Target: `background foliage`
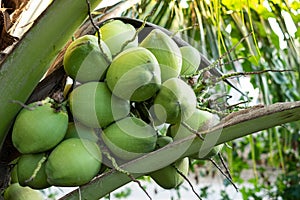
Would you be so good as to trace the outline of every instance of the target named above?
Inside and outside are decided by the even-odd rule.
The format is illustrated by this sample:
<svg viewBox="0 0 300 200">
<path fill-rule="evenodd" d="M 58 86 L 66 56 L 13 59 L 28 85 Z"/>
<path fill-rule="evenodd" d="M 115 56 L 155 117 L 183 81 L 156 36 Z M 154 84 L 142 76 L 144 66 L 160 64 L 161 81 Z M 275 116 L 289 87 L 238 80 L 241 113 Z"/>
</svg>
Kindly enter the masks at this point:
<svg viewBox="0 0 300 200">
<path fill-rule="evenodd" d="M 247 93 L 250 101 L 239 106 L 251 106 L 259 103 L 267 105 L 278 102 L 296 101 L 300 99 L 299 74 L 300 70 L 299 51 L 300 28 L 300 5 L 299 1 L 285 1 L 271 0 L 267 1 L 249 0 L 218 0 L 206 1 L 202 0 L 194 1 L 178 1 L 170 0 L 162 1 L 142 0 L 138 5 L 127 11 L 123 15 L 141 19 L 150 14 L 148 21 L 157 24 L 175 32 L 179 32 L 180 36 L 198 49 L 202 53 L 212 60 L 218 60 L 221 56 L 225 55 L 219 64 L 220 69 L 226 74 L 239 71 L 251 72 L 269 69 L 294 70 L 293 72 L 277 73 L 273 72 L 255 75 L 248 77 L 252 85 L 259 95 L 253 98 L 239 78 L 235 79 L 243 92 Z M 267 194 L 268 198 L 300 199 L 299 157 L 300 125 L 298 121 L 287 125 L 270 129 L 228 144 L 233 148 L 226 148 L 222 153 L 228 164 L 235 182 L 239 184 L 246 182 L 251 183 L 253 190 L 245 187 L 240 189 L 244 199 L 254 198 L 260 199 Z M 241 178 L 242 169 L 252 168 L 254 175 L 253 179 L 245 180 Z M 228 87 L 228 93 L 240 102 L 248 101 L 248 99 L 233 91 Z M 228 100 L 226 109 L 230 112 L 231 107 Z M 228 196 L 225 191 L 221 193 L 224 199 Z M 241 39 L 246 40 L 238 44 Z M 275 184 L 277 189 L 273 190 Z"/>
</svg>

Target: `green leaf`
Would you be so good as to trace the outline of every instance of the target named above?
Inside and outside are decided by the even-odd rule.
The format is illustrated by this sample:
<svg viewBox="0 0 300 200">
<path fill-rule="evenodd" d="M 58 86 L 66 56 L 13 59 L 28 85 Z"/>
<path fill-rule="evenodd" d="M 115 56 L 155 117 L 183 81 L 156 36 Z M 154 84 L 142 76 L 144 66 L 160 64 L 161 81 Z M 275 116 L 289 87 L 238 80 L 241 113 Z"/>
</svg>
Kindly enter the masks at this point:
<svg viewBox="0 0 300 200">
<path fill-rule="evenodd" d="M 264 19 L 268 19 L 270 17 L 276 17 L 276 15 L 272 12 L 268 11 L 268 10 L 265 6 L 261 4 L 262 5 L 260 5 L 255 9 L 259 15 L 260 16 L 264 18 Z"/>
<path fill-rule="evenodd" d="M 300 39 L 300 28 L 298 27 L 296 32 L 295 33 L 295 38 L 296 38 Z"/>
<path fill-rule="evenodd" d="M 280 44 L 278 35 L 273 32 L 270 34 L 271 41 L 272 39 L 272 44 L 274 45 L 276 49 L 280 49 Z"/>
<path fill-rule="evenodd" d="M 300 9 L 300 2 L 298 1 L 293 1 L 290 6 L 291 6 L 291 8 L 295 10 L 295 11 Z"/>
<path fill-rule="evenodd" d="M 246 0 L 223 0 L 222 3 L 224 5 L 230 10 L 235 11 L 240 11 L 242 9 L 243 5 L 244 5 L 246 4 Z"/>
</svg>

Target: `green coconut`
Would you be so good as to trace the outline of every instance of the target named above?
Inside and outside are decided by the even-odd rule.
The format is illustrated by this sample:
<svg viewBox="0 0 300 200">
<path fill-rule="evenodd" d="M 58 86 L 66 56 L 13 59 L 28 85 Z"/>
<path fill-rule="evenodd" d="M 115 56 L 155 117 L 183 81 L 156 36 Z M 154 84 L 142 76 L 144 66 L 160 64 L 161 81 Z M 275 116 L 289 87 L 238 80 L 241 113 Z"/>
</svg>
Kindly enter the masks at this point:
<svg viewBox="0 0 300 200">
<path fill-rule="evenodd" d="M 185 123 L 191 128 L 195 130 L 195 131 L 199 131 L 210 128 L 214 125 L 219 122 L 219 118 L 214 114 L 210 113 L 210 112 L 197 109 L 195 109 L 192 115 L 187 119 L 183 121 Z M 194 133 L 187 128 L 181 123 L 177 123 L 168 127 L 168 132 L 167 130 L 168 135 L 172 137 L 174 140 L 178 140 L 194 134 Z"/>
<path fill-rule="evenodd" d="M 18 181 L 21 186 L 28 186 L 34 189 L 42 189 L 50 187 L 50 185 L 47 181 L 47 176 L 45 170 L 45 163 L 46 157 L 45 153 L 41 153 L 37 154 L 25 154 L 20 157 L 17 164 L 17 171 Z"/>
<path fill-rule="evenodd" d="M 154 100 L 154 113 L 156 118 L 162 123 L 167 122 L 165 123 L 175 124 L 185 120 L 191 116 L 196 108 L 196 97 L 194 92 L 190 86 L 179 78 L 171 78 L 166 81 L 162 84 L 161 88 Z"/>
<path fill-rule="evenodd" d="M 10 176 L 10 182 L 11 184 L 20 182 L 18 180 L 17 169 L 17 165 L 16 163 L 11 171 Z"/>
<path fill-rule="evenodd" d="M 159 89 L 161 83 L 160 70 L 158 63 L 155 57 L 151 52 L 144 48 L 140 47 L 134 47 L 136 48 L 131 48 L 124 51 L 114 58 L 107 72 L 106 80 L 108 86 L 114 95 L 127 100 L 136 101 L 143 101 L 148 99 L 152 97 Z"/>
<path fill-rule="evenodd" d="M 165 33 L 158 29 L 153 29 L 147 36 L 138 46 L 143 47 L 149 50 L 153 53 L 157 60 L 160 66 L 161 70 L 161 81 L 163 82 L 171 78 L 178 77 L 180 73 L 182 65 L 182 58 L 180 50 L 176 43 L 167 35 Z"/>
<path fill-rule="evenodd" d="M 51 103 L 46 103 L 37 102 L 30 104 L 27 108 L 23 108 L 16 118 L 13 128 L 12 135 L 12 140 L 13 144 L 17 149 L 20 152 L 24 154 L 37 153 L 43 152 L 53 148 L 63 139 L 67 129 L 68 123 L 68 116 L 63 108 L 59 110 L 53 108 Z"/>
<path fill-rule="evenodd" d="M 170 165 L 163 168 L 150 173 L 150 177 L 159 185 L 163 188 L 166 189 L 170 189 L 178 187 L 179 185 L 183 183 L 184 179 L 177 171 L 178 170 L 184 174 L 186 176 L 187 176 L 189 169 L 189 159 L 190 158 L 186 157 L 185 158 L 177 160 L 177 161 Z M 156 147 L 158 149 L 163 147 L 169 144 L 173 141 L 172 137 L 168 136 L 159 136 L 157 140 Z"/>
<path fill-rule="evenodd" d="M 64 139 L 75 138 L 81 138 L 90 140 L 94 142 L 96 142 L 98 141 L 98 137 L 96 133 L 95 129 L 94 129 L 90 127 L 85 126 L 79 122 L 69 122 L 67 131 L 65 136 Z"/>
<path fill-rule="evenodd" d="M 184 47 L 180 47 L 180 49 L 182 57 L 182 66 L 181 70 L 180 75 L 191 75 L 195 73 L 198 69 L 201 62 L 201 57 L 198 50 L 195 48 L 191 46 L 182 46 Z"/>
<path fill-rule="evenodd" d="M 156 144 L 156 149 L 162 148 L 163 147 L 167 145 L 168 144 L 173 142 L 173 138 L 169 136 L 165 136 L 159 135 L 161 136 L 158 136 Z"/>
<path fill-rule="evenodd" d="M 104 130 L 102 136 L 103 140 L 106 145 L 114 155 L 118 158 L 125 160 L 131 160 L 138 157 L 144 155 L 142 154 L 148 153 L 154 150 L 156 145 L 157 136 L 154 128 L 147 124 L 139 118 L 133 117 L 127 117 L 114 123 L 105 129 Z"/>
<path fill-rule="evenodd" d="M 74 118 L 86 126 L 94 128 L 103 128 L 115 121 L 125 117 L 129 114 L 130 110 L 130 105 L 129 101 L 119 98 L 112 94 L 105 82 L 90 82 L 82 85 L 74 89 L 71 93 L 69 97 L 70 108 Z"/>
<path fill-rule="evenodd" d="M 83 83 L 85 82 L 102 80 L 105 76 L 105 73 L 112 59 L 111 52 L 107 46 L 102 40 L 100 41 L 101 49 L 99 48 L 98 39 L 96 36 L 90 35 L 85 35 L 73 41 L 68 47 L 65 53 L 63 61 L 64 68 L 66 72 L 69 76 L 75 80 Z"/>
<path fill-rule="evenodd" d="M 188 174 L 189 168 L 189 158 L 187 157 L 184 158 L 179 160 L 172 164 L 168 166 L 150 173 L 150 177 L 161 187 L 165 189 L 171 189 L 176 188 L 184 182 L 184 178 L 176 171 L 178 170 L 185 176 L 189 175 Z"/>
<path fill-rule="evenodd" d="M 100 149 L 96 143 L 86 139 L 72 138 L 65 140 L 56 147 L 50 154 L 46 163 L 46 168 L 47 180 L 51 185 L 58 186 L 79 186 L 87 183 L 100 171 L 102 157 Z"/>
<path fill-rule="evenodd" d="M 102 40 L 106 43 L 109 48 L 111 52 L 114 56 L 126 49 L 133 47 L 137 47 L 138 45 L 138 38 L 136 37 L 134 38 L 136 31 L 134 27 L 130 24 L 127 24 L 119 20 L 113 20 L 106 23 L 102 26 L 100 28 L 100 32 Z"/>
<path fill-rule="evenodd" d="M 209 112 L 197 109 L 196 109 L 194 113 L 186 120 L 183 122 L 191 128 L 196 131 L 202 131 L 207 130 L 211 128 L 216 125 L 220 121 L 218 116 Z M 171 136 L 174 140 L 175 141 L 189 136 L 195 134 L 181 123 L 177 123 L 168 127 L 167 135 Z M 212 149 L 207 153 L 201 152 L 201 156 L 204 153 L 205 155 L 200 157 L 199 153 L 194 154 L 188 157 L 195 159 L 201 160 L 210 158 L 217 154 L 222 148 L 223 144 L 210 148 Z"/>
<path fill-rule="evenodd" d="M 4 200 L 44 200 L 42 193 L 37 190 L 32 189 L 29 187 L 23 187 L 18 184 L 18 183 L 14 183 L 10 185 L 9 186 L 5 191 L 4 194 Z"/>
</svg>

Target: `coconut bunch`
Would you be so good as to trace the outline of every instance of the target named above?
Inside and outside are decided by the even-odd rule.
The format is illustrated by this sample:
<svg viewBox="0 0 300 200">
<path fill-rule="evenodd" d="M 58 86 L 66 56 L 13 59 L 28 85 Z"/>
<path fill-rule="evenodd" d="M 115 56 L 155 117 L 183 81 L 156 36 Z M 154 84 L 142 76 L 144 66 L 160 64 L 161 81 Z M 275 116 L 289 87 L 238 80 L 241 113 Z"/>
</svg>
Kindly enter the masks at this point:
<svg viewBox="0 0 300 200">
<path fill-rule="evenodd" d="M 13 127 L 12 138 L 13 144 L 22 155 L 16 161 L 14 182 L 35 189 L 41 189 L 53 186 L 79 186 L 87 183 L 107 168 L 113 168 L 112 160 L 122 163 L 129 161 L 156 150 L 174 141 L 179 140 L 218 123 L 219 119 L 213 114 L 197 109 L 197 98 L 193 89 L 183 77 L 193 75 L 198 69 L 201 59 L 199 52 L 191 46 L 180 47 L 167 35 L 159 29 L 154 29 L 139 43 L 138 35 L 134 27 L 119 20 L 113 20 L 103 24 L 96 35 L 86 35 L 76 39 L 70 44 L 65 53 L 63 63 L 66 74 L 74 81 L 73 86 L 67 85 L 64 92 L 66 101 L 59 103 L 51 99 L 33 103 L 24 107 L 17 117 Z M 182 174 L 186 176 L 189 170 L 189 159 L 205 159 L 216 154 L 222 148 L 218 147 L 203 155 L 193 155 L 189 157 L 181 158 L 171 165 L 152 172 L 144 172 L 162 187 L 166 189 L 177 188 L 184 180 Z M 160 131 L 161 127 L 166 127 L 168 131 Z"/>
</svg>

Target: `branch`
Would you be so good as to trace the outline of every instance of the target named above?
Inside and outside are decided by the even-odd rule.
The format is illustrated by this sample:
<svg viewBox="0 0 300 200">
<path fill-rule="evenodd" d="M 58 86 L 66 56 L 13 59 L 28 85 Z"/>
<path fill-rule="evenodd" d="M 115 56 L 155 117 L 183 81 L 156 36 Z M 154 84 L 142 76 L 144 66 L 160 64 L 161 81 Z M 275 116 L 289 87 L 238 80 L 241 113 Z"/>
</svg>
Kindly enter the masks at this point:
<svg viewBox="0 0 300 200">
<path fill-rule="evenodd" d="M 205 152 L 212 147 L 207 144 L 213 142 L 215 146 L 256 132 L 276 126 L 295 121 L 300 120 L 300 101 L 295 102 L 278 103 L 268 106 L 258 106 L 233 113 L 224 118 L 219 124 L 210 130 L 201 132 L 201 134 L 206 136 L 204 141 L 200 140 L 196 135 L 192 135 L 181 140 L 179 140 L 169 144 L 162 148 L 131 161 L 120 166 L 123 169 L 130 172 L 136 178 L 153 171 L 157 170 L 166 166 L 181 158 L 197 153 Z M 80 198 L 79 193 L 82 199 L 98 199 L 131 181 L 129 177 L 115 170 L 111 170 L 100 175 L 87 184 L 80 187 L 80 194 L 78 189 L 61 198 L 60 200 L 76 200 Z"/>
</svg>

